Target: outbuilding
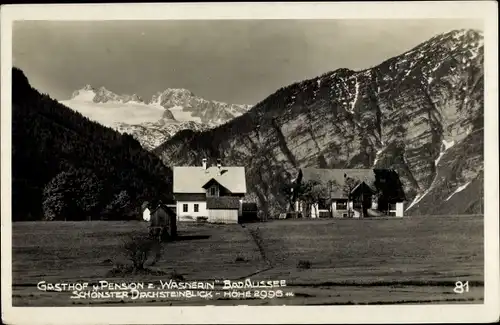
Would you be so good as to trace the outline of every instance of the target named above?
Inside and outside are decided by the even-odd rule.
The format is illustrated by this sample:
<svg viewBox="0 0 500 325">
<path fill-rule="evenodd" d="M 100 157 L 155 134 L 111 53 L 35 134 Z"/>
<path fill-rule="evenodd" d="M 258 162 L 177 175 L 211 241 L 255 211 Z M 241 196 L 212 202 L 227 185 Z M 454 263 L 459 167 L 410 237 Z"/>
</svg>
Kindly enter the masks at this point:
<svg viewBox="0 0 500 325">
<path fill-rule="evenodd" d="M 176 221 L 177 218 L 175 212 L 163 203 L 159 203 L 151 212 L 150 223 L 149 227 L 151 235 L 155 236 L 159 236 L 163 240 L 170 239 L 170 240 L 174 239 L 177 235 L 177 226 Z"/>
<path fill-rule="evenodd" d="M 215 223 L 238 223 L 238 218 L 240 206 L 240 199 L 237 197 L 207 197 L 208 222 Z"/>
</svg>

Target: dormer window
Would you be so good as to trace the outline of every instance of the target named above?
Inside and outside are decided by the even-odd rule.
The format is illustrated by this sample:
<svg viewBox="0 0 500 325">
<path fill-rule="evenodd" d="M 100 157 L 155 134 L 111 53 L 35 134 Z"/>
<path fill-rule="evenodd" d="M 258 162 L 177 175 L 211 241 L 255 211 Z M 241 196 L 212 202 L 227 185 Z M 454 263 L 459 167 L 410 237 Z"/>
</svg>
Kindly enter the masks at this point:
<svg viewBox="0 0 500 325">
<path fill-rule="evenodd" d="M 208 192 L 208 196 L 212 196 L 214 197 L 218 196 L 219 192 L 218 194 L 218 186 L 215 184 L 210 187 L 209 186 Z"/>
</svg>

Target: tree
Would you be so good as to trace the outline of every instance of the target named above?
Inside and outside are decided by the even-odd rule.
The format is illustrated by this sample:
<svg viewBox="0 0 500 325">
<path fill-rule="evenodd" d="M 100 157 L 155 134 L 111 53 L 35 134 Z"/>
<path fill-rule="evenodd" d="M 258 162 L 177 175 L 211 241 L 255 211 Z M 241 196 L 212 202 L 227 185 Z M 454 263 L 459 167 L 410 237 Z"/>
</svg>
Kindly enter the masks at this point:
<svg viewBox="0 0 500 325">
<path fill-rule="evenodd" d="M 279 188 L 279 190 L 287 202 L 288 206 L 289 206 L 288 210 L 293 210 L 293 206 L 295 202 L 296 196 L 294 192 L 296 185 L 295 183 L 291 182 L 287 183 L 282 183 Z"/>
<path fill-rule="evenodd" d="M 339 189 L 340 185 L 334 180 L 329 180 L 326 185 L 328 191 L 327 200 L 328 208 L 330 213 L 330 217 L 333 217 L 332 204 L 333 202 L 332 193 L 334 193 L 334 189 Z"/>
<path fill-rule="evenodd" d="M 123 219 L 124 215 L 129 216 L 131 215 L 129 207 L 130 207 L 130 196 L 126 190 L 123 190 L 115 196 L 110 203 L 106 205 L 102 212 L 103 216 L 109 219 Z"/>
<path fill-rule="evenodd" d="M 102 204 L 103 185 L 97 176 L 90 169 L 79 169 L 71 168 L 70 170 L 61 172 L 46 185 L 43 192 L 43 209 L 46 220 L 81 220 L 90 217 L 97 211 L 100 204 Z"/>
<path fill-rule="evenodd" d="M 358 180 L 357 182 L 355 179 L 348 176 L 346 176 L 343 188 L 343 192 L 344 194 L 348 199 L 348 201 L 352 201 L 352 192 L 358 184 Z"/>
<path fill-rule="evenodd" d="M 343 187 L 343 191 L 344 195 L 348 198 L 348 202 L 352 202 L 353 200 L 352 192 L 358 184 L 358 181 L 348 176 L 345 176 L 344 186 Z M 350 215 L 353 213 L 352 208 L 349 207 L 349 204 L 348 207 L 348 214 Z"/>
<path fill-rule="evenodd" d="M 305 215 L 310 217 L 311 207 L 314 204 L 318 203 L 320 200 L 324 200 L 328 198 L 329 194 L 329 189 L 323 184 L 318 181 L 314 180 L 309 180 L 311 181 L 301 182 L 297 189 L 296 198 L 302 200 L 306 205 L 306 211 Z M 318 212 L 316 206 L 316 214 Z"/>
<path fill-rule="evenodd" d="M 319 202 L 322 201 L 326 201 L 330 195 L 329 196 L 330 189 L 326 186 L 323 184 L 318 182 L 318 183 L 313 185 L 309 194 L 311 200 L 311 204 L 315 207 L 316 216 L 319 216 Z"/>
</svg>

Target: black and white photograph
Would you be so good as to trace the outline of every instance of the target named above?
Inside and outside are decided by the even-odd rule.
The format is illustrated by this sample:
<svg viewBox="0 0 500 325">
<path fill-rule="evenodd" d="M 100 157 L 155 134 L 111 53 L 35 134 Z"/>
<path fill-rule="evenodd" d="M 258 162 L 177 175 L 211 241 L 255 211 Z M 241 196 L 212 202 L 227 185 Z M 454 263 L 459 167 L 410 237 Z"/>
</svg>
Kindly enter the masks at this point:
<svg viewBox="0 0 500 325">
<path fill-rule="evenodd" d="M 297 307 L 340 308 L 351 305 L 350 318 L 369 322 L 378 319 L 368 306 L 408 308 L 428 306 L 456 308 L 443 318 L 458 319 L 460 310 L 480 310 L 462 319 L 498 319 L 498 48 L 496 3 L 486 1 L 437 3 L 429 2 L 390 4 L 353 13 L 362 3 L 315 4 L 280 3 L 281 14 L 270 4 L 228 4 L 225 12 L 222 4 L 186 5 L 113 5 L 101 11 L 88 5 L 39 8 L 2 6 L 2 298 L 7 296 L 13 324 L 23 319 L 23 307 L 69 307 L 67 315 L 93 313 L 83 307 L 104 307 L 116 314 L 130 310 L 120 323 L 134 323 L 144 307 L 160 307 L 165 316 L 181 307 L 228 308 L 224 312 L 244 313 L 265 322 L 265 311 L 279 305 L 284 322 L 316 322 L 313 314 Z M 405 321 L 433 315 L 414 311 Z M 400 309 L 386 310 L 385 323 Z"/>
</svg>

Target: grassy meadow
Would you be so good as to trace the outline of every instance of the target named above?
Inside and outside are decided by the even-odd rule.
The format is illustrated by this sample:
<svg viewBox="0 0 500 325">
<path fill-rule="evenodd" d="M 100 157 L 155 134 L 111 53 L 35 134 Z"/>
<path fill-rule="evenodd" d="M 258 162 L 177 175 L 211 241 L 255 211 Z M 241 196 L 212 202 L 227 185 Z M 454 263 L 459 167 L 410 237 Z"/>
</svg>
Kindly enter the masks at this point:
<svg viewBox="0 0 500 325">
<path fill-rule="evenodd" d="M 147 223 L 138 221 L 126 222 L 14 222 L 12 234 L 13 254 L 13 306 L 63 306 L 97 304 L 140 305 L 284 305 L 375 304 L 413 303 L 482 303 L 484 293 L 483 216 L 428 216 L 397 219 L 281 220 L 241 225 L 223 225 L 178 223 L 179 240 L 163 244 L 161 258 L 152 266 L 149 260 L 145 266 L 155 272 L 123 276 L 109 275 L 115 264 L 128 263 L 122 243 L 131 233 L 147 233 Z M 231 299 L 218 296 L 211 300 L 202 299 L 148 298 L 136 300 L 102 299 L 98 300 L 70 299 L 71 292 L 53 292 L 37 290 L 37 282 L 42 281 L 54 283 L 83 281 L 93 283 L 103 279 L 112 282 L 145 282 L 171 279 L 174 273 L 188 281 L 239 280 L 249 278 L 253 280 L 286 280 L 287 287 L 281 288 L 290 295 L 273 299 Z M 469 281 L 469 290 L 461 294 L 453 292 L 456 281 Z"/>
</svg>

